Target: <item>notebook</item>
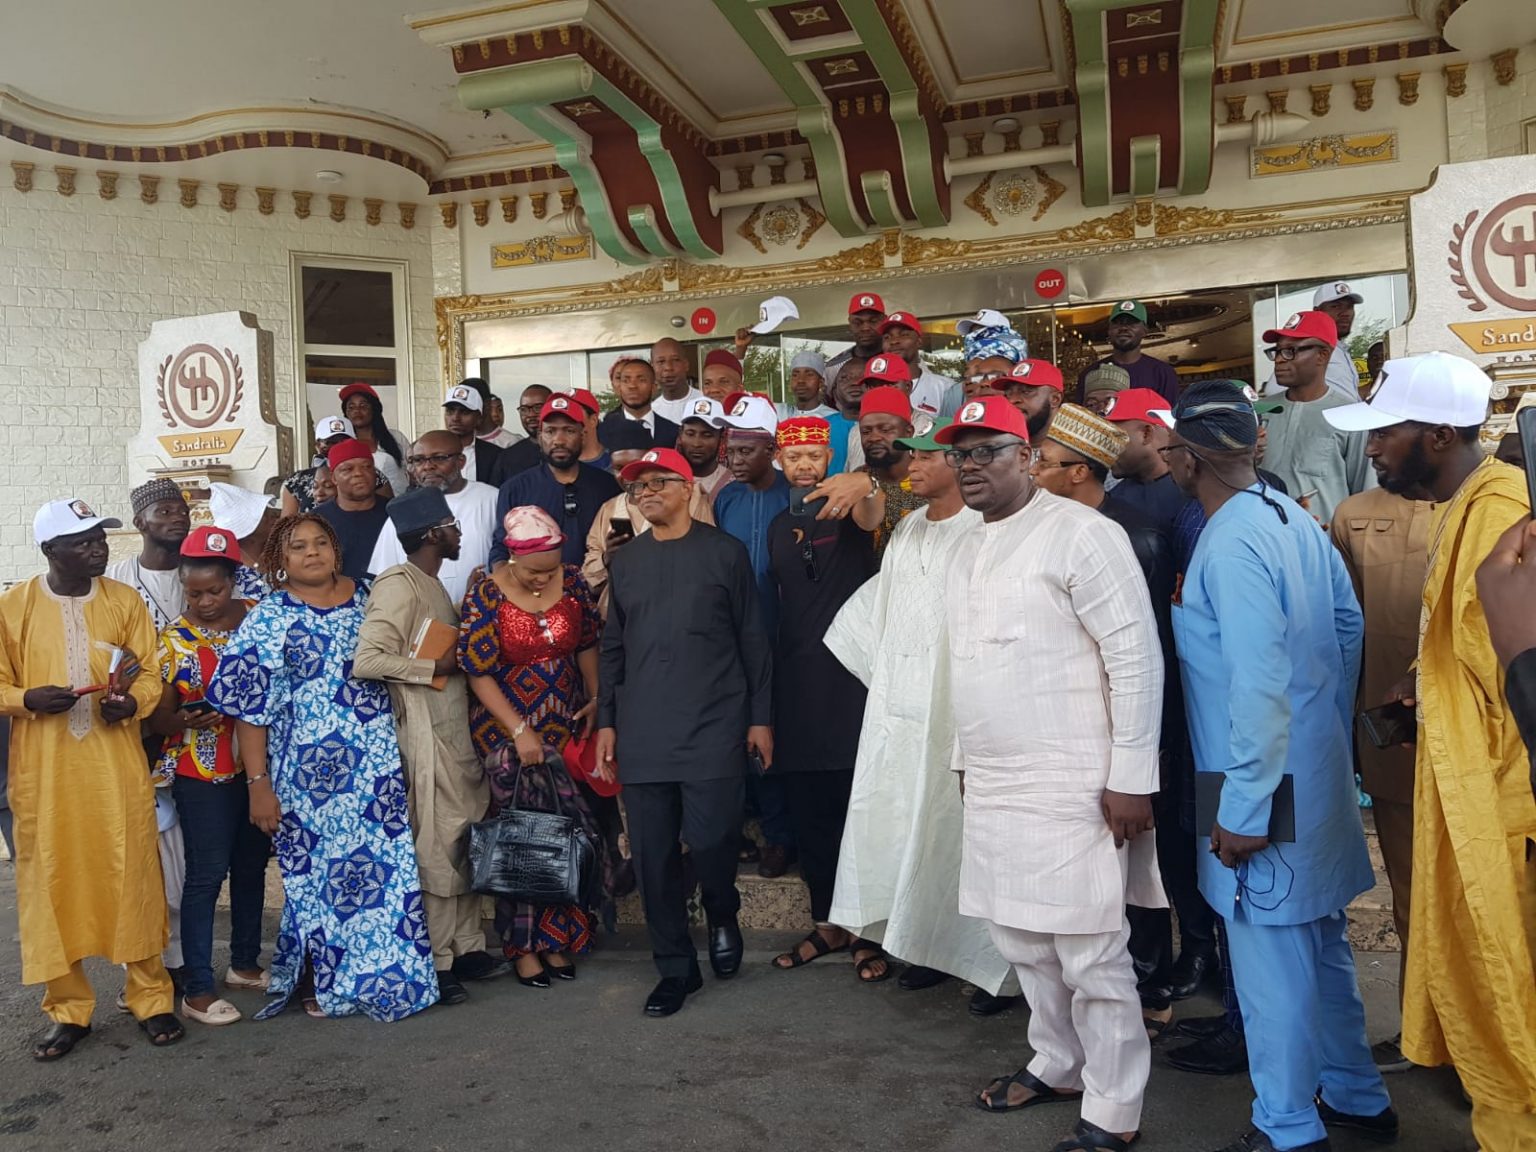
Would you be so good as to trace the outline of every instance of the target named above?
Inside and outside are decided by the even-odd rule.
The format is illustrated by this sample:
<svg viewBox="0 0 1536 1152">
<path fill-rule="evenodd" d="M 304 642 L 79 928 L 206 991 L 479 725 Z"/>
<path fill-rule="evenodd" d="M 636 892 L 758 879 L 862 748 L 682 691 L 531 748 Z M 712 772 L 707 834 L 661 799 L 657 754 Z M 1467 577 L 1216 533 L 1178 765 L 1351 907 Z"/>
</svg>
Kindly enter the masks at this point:
<svg viewBox="0 0 1536 1152">
<path fill-rule="evenodd" d="M 1224 772 L 1197 772 L 1195 776 L 1196 788 L 1195 832 L 1197 836 L 1208 837 L 1213 826 L 1217 823 L 1222 789 L 1227 778 Z M 1284 774 L 1272 799 L 1268 839 L 1273 843 L 1292 843 L 1296 841 L 1295 818 L 1294 779 L 1293 774 Z"/>
<path fill-rule="evenodd" d="M 417 630 L 410 651 L 411 657 L 436 661 L 453 651 L 458 641 L 458 630 L 433 618 L 424 618 Z M 431 682 L 433 688 L 440 691 L 446 687 L 447 676 L 435 676 Z"/>
</svg>

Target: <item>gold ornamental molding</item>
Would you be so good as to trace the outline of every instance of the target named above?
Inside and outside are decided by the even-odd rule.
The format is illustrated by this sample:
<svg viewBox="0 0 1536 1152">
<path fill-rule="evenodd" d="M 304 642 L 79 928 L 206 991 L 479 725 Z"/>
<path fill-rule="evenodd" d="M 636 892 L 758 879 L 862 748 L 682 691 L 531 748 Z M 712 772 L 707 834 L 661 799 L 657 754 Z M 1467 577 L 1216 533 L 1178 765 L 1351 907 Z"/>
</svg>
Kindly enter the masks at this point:
<svg viewBox="0 0 1536 1152">
<path fill-rule="evenodd" d="M 583 234 L 575 237 L 543 236 L 529 240 L 491 245 L 491 267 L 496 268 L 521 267 L 592 259 L 594 254 L 592 234 Z"/>
<path fill-rule="evenodd" d="M 1395 129 L 1383 132 L 1328 135 L 1253 149 L 1251 155 L 1251 176 L 1289 175 L 1316 170 L 1395 162 L 1398 158 L 1398 135 Z"/>
<path fill-rule="evenodd" d="M 437 339 L 446 379 L 464 376 L 464 329 L 470 323 L 627 306 L 684 302 L 758 290 L 787 293 L 802 288 L 843 283 L 877 274 L 886 279 L 931 275 L 1255 238 L 1292 235 L 1406 223 L 1409 191 L 1386 196 L 1338 198 L 1252 208 L 1231 209 L 1192 205 L 1155 204 L 1151 226 L 1139 229 L 1134 205 L 1059 229 L 1025 234 L 966 239 L 908 234 L 892 229 L 867 242 L 818 259 L 733 266 L 668 259 L 618 279 L 571 286 L 550 286 L 496 294 L 446 296 L 435 299 Z"/>
</svg>

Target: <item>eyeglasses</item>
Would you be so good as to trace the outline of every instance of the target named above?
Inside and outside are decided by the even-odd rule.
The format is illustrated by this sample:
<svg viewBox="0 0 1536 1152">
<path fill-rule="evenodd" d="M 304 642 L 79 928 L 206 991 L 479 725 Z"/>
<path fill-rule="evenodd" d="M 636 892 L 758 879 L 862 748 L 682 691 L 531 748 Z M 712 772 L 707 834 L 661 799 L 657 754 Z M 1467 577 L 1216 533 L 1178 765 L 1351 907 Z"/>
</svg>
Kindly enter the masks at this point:
<svg viewBox="0 0 1536 1152">
<path fill-rule="evenodd" d="M 1064 468 L 1085 465 L 1086 461 L 1052 461 L 1041 458 L 1037 454 L 1034 462 L 1034 466 L 1041 469 L 1052 468 Z"/>
<path fill-rule="evenodd" d="M 644 492 L 659 493 L 663 492 L 669 483 L 684 483 L 683 477 L 674 476 L 654 476 L 646 479 L 634 481 L 625 487 L 626 494 L 632 499 L 638 499 Z"/>
<path fill-rule="evenodd" d="M 952 448 L 944 451 L 944 457 L 949 466 L 954 469 L 960 469 L 969 459 L 978 465 L 984 467 L 990 464 L 1007 449 L 1022 446 L 1022 441 L 1011 440 L 1006 442 L 976 445 L 970 448 Z"/>
<path fill-rule="evenodd" d="M 1005 371 L 993 371 L 965 377 L 963 383 L 976 386 L 980 386 L 989 384 L 1008 375 Z"/>
<path fill-rule="evenodd" d="M 1322 344 L 1306 344 L 1300 345 L 1266 348 L 1264 352 L 1266 357 L 1272 362 L 1278 359 L 1292 361 L 1302 352 L 1311 350 L 1332 352 L 1327 346 Z"/>
<path fill-rule="evenodd" d="M 427 455 L 411 455 L 406 457 L 406 465 L 412 467 L 418 467 L 427 463 L 439 466 L 444 466 L 462 458 L 462 453 L 436 453 Z"/>
<path fill-rule="evenodd" d="M 1189 452 L 1199 458 L 1187 444 L 1174 444 L 1157 448 L 1156 450 L 1166 462 L 1169 453 L 1180 450 Z"/>
<path fill-rule="evenodd" d="M 543 405 L 541 402 L 526 404 L 519 404 L 516 409 L 519 414 L 527 414 L 536 415 L 542 411 Z"/>
<path fill-rule="evenodd" d="M 566 518 L 575 518 L 578 514 L 578 508 L 577 497 L 573 486 L 568 485 L 563 488 L 563 510 Z"/>
</svg>

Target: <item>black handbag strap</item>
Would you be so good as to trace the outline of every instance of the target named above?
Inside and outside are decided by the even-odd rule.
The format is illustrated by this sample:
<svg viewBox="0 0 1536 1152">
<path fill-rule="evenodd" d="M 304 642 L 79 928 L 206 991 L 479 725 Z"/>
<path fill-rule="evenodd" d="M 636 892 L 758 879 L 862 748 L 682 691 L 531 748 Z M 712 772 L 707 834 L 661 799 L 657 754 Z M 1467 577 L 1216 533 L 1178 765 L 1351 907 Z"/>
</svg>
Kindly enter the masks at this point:
<svg viewBox="0 0 1536 1152">
<path fill-rule="evenodd" d="M 550 787 L 554 805 L 554 814 L 564 817 L 563 807 L 558 790 L 558 784 L 548 757 L 547 749 L 545 759 L 537 766 L 548 770 L 550 781 Z M 519 811 L 517 800 L 520 793 L 520 783 L 522 774 L 525 767 L 519 759 L 516 773 L 514 777 L 509 804 L 501 810 L 503 816 Z M 515 747 L 510 755 L 517 756 Z"/>
</svg>

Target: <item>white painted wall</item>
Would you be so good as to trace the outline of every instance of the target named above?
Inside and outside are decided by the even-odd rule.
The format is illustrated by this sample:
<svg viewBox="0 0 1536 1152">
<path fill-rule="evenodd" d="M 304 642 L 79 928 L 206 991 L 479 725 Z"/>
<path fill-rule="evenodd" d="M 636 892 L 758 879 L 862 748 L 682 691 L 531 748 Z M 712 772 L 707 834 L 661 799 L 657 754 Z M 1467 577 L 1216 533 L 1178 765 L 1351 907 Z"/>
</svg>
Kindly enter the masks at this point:
<svg viewBox="0 0 1536 1152">
<path fill-rule="evenodd" d="M 1536 45 L 1519 49 L 1515 79 L 1508 85 L 1497 84 L 1492 63 L 1486 60 L 1472 63 L 1468 69 L 1464 96 L 1446 101 L 1447 131 L 1450 159 L 1456 161 L 1519 155 L 1536 150 L 1536 140 L 1527 141 L 1527 135 L 1536 136 Z"/>
<path fill-rule="evenodd" d="M 323 203 L 308 220 L 298 220 L 281 197 L 279 212 L 262 217 L 248 192 L 233 214 L 210 204 L 181 208 L 173 185 L 154 206 L 141 203 L 134 179 L 122 178 L 118 199 L 103 202 L 83 173 L 75 196 L 58 196 L 51 171 L 39 163 L 34 190 L 23 195 L 6 182 L 0 191 L 0 494 L 0 581 L 28 576 L 41 568 L 30 530 L 34 511 L 45 500 L 71 494 L 128 521 L 125 445 L 140 425 L 137 346 L 158 319 L 236 309 L 250 311 L 275 337 L 275 398 L 280 419 L 291 426 L 294 390 L 292 252 L 396 259 L 409 262 L 410 368 L 419 428 L 438 427 L 441 380 L 434 322 L 431 237 L 425 209 L 410 232 L 389 221 L 370 228 L 364 221 L 362 201 L 354 200 L 346 223 L 330 221 Z M 311 433 L 297 429 L 299 452 Z"/>
</svg>

